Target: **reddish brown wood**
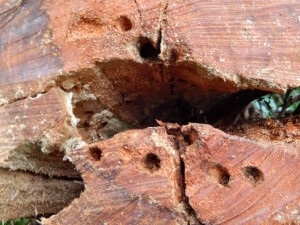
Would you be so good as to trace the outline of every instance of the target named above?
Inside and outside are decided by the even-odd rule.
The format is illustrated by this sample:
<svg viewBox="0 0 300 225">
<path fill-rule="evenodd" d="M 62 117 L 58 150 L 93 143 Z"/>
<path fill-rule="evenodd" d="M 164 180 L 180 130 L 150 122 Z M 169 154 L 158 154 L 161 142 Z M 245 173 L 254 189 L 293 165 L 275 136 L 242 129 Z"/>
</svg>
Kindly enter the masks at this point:
<svg viewBox="0 0 300 225">
<path fill-rule="evenodd" d="M 197 63 L 210 71 L 213 77 L 217 77 L 225 80 L 225 86 L 241 89 L 246 88 L 256 88 L 274 90 L 294 86 L 299 86 L 299 47 L 298 38 L 300 34 L 300 6 L 299 1 L 295 0 L 287 1 L 286 0 L 270 1 L 263 0 L 258 2 L 238 0 L 234 1 L 230 0 L 220 1 L 204 1 L 190 0 L 186 1 L 178 0 L 169 0 L 166 12 L 166 22 L 165 35 L 166 52 L 170 51 L 173 47 L 177 45 L 179 49 L 183 46 L 189 50 L 189 54 L 190 60 Z"/>
<path fill-rule="evenodd" d="M 28 170 L 33 172 L 51 176 L 63 176 L 80 177 L 70 163 L 61 161 L 64 156 L 63 151 L 70 145 L 72 140 L 76 144 L 76 138 L 79 139 L 76 129 L 76 120 L 72 113 L 71 99 L 71 95 L 64 92 L 58 88 L 54 88 L 47 93 L 38 95 L 35 97 L 22 100 L 0 108 L 0 139 L 2 144 L 0 146 L 0 167 L 4 168 Z"/>
<path fill-rule="evenodd" d="M 186 192 L 190 203 L 204 223 L 223 224 L 272 224 L 276 222 L 283 224 L 298 223 L 299 209 L 298 204 L 300 200 L 299 191 L 299 172 L 298 168 L 300 164 L 298 139 L 294 138 L 292 143 L 284 140 L 275 143 L 262 141 L 255 141 L 245 138 L 240 138 L 236 136 L 232 136 L 206 125 L 200 125 L 192 124 L 187 126 L 183 127 L 183 132 L 189 136 L 192 144 L 187 148 L 184 156 L 186 168 L 185 170 Z M 287 127 L 283 127 L 279 131 L 284 132 Z M 261 134 L 259 130 L 253 130 L 254 133 Z M 299 127 L 298 123 L 294 128 Z"/>
<path fill-rule="evenodd" d="M 18 101 L 0 108 L 0 138 L 1 142 L 0 149 L 0 176 L 1 180 L 0 185 L 1 192 L 0 197 L 1 204 L 0 211 L 0 219 L 5 220 L 23 217 L 29 217 L 41 214 L 49 214 L 57 212 L 61 210 L 71 202 L 74 198 L 78 197 L 83 188 L 83 184 L 79 174 L 75 169 L 73 164 L 68 161 L 63 161 L 64 155 L 64 150 L 73 144 L 74 145 L 79 137 L 76 130 L 72 113 L 71 96 L 58 88 L 54 88 L 45 94 L 40 94 L 34 97 Z"/>
<path fill-rule="evenodd" d="M 182 191 L 182 178 L 180 172 L 180 163 L 179 152 L 175 150 L 177 148 L 174 137 L 167 135 L 165 128 L 150 128 L 143 130 L 134 130 L 119 134 L 111 139 L 91 145 L 76 151 L 70 152 L 70 156 L 77 169 L 81 174 L 85 184 L 85 190 L 78 199 L 74 200 L 70 206 L 56 215 L 44 221 L 44 224 L 146 224 L 187 224 L 187 220 L 184 210 Z"/>
<path fill-rule="evenodd" d="M 255 1 L 139 0 L 70 1 L 60 0 L 0 0 L 0 167 L 15 170 L 29 179 L 24 181 L 28 187 L 18 189 L 19 179 L 15 180 L 15 192 L 28 191 L 34 177 L 42 184 L 49 179 L 51 194 L 61 182 L 53 182 L 52 177 L 70 180 L 70 195 L 66 195 L 66 202 L 79 195 L 81 189 L 73 185 L 73 180 L 80 180 L 78 172 L 82 175 L 86 186 L 85 192 L 67 208 L 43 223 L 48 224 L 93 224 L 102 222 L 132 224 L 199 224 L 200 219 L 208 223 L 298 223 L 298 185 L 297 170 L 299 163 L 297 148 L 298 123 L 291 125 L 287 123 L 275 129 L 269 126 L 260 133 L 261 127 L 253 126 L 243 130 L 245 137 L 240 137 L 236 127 L 229 135 L 208 126 L 196 125 L 181 126 L 161 123 L 163 127 L 126 132 L 104 142 L 98 142 L 130 128 L 152 126 L 156 124 L 155 119 L 186 124 L 191 121 L 205 121 L 207 112 L 237 91 L 248 89 L 255 89 L 281 92 L 300 84 L 298 76 L 299 70 L 300 4 L 297 0 Z M 56 198 L 63 196 L 63 188 L 59 187 L 59 192 L 53 201 L 58 207 L 46 209 L 47 202 L 40 202 L 41 197 L 29 200 L 30 204 L 40 204 L 40 213 L 55 213 L 66 205 Z M 143 157 L 153 150 L 161 159 L 161 168 L 156 171 L 147 171 L 143 166 Z M 14 206 L 3 204 L 0 208 L 2 218 L 34 215 L 32 209 L 23 214 L 18 208 L 16 214 L 10 214 Z M 245 179 L 256 166 L 262 172 L 264 178 L 253 184 L 254 178 Z M 63 157 L 70 160 L 77 166 L 76 172 L 70 162 L 62 161 Z M 8 191 L 10 179 L 6 178 L 3 187 Z M 11 196 L 4 194 L 0 202 L 6 202 Z M 99 146 L 104 155 L 94 149 Z M 37 193 L 48 186 L 41 186 Z M 0 171 L 0 176 L 9 173 Z M 227 180 L 227 171 L 232 178 Z M 269 195 L 273 187 L 274 195 Z"/>
<path fill-rule="evenodd" d="M 113 138 L 70 153 L 70 157 L 82 175 L 86 186 L 85 192 L 68 207 L 56 215 L 44 221 L 45 224 L 80 224 L 84 221 L 89 224 L 97 223 L 130 224 L 184 224 L 189 223 L 200 224 L 200 220 L 205 224 L 258 224 L 297 223 L 299 214 L 299 175 L 298 168 L 300 161 L 298 154 L 299 142 L 291 143 L 284 140 L 277 142 L 255 141 L 250 139 L 227 134 L 208 125 L 191 124 L 181 127 L 174 124 L 159 123 L 164 127 L 128 131 L 117 135 Z M 156 156 L 152 160 L 146 161 L 148 155 Z M 173 215 L 166 214 L 165 209 Z M 81 215 L 75 219 L 74 214 Z"/>
<path fill-rule="evenodd" d="M 3 104 L 44 91 L 55 85 L 63 86 L 61 80 L 73 80 L 73 85 L 66 87 L 73 92 L 81 88 L 83 84 L 91 84 L 86 89 L 95 95 L 104 106 L 110 109 L 124 121 L 130 123 L 153 125 L 154 118 L 167 119 L 172 115 L 163 115 L 162 111 L 182 101 L 186 104 L 195 106 L 204 112 L 225 97 L 218 92 L 234 92 L 244 89 L 258 89 L 283 92 L 286 88 L 298 86 L 299 57 L 298 38 L 300 33 L 299 22 L 300 9 L 297 1 L 279 1 L 275 3 L 267 1 L 257 3 L 241 1 L 229 1 L 200 2 L 195 0 L 183 1 L 136 1 L 132 0 L 124 2 L 119 0 L 107 1 L 86 1 L 79 4 L 76 0 L 68 1 L 55 0 L 51 1 L 15 0 L 10 5 L 0 4 L 1 17 L 4 21 L 11 16 L 11 19 L 2 25 L 1 31 L 0 98 Z M 141 53 L 146 45 L 158 54 L 148 58 Z M 84 82 L 80 77 L 85 76 Z M 68 76 L 75 75 L 72 79 Z"/>
</svg>

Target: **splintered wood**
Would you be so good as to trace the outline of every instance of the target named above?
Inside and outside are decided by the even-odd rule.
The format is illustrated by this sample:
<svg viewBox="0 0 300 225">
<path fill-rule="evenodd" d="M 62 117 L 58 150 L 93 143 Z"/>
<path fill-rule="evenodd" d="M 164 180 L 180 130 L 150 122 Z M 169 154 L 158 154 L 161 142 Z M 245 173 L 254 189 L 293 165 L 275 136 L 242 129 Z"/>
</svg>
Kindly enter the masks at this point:
<svg viewBox="0 0 300 225">
<path fill-rule="evenodd" d="M 35 97 L 21 100 L 0 108 L 0 140 L 2 144 L 0 146 L 0 167 L 4 168 L 28 170 L 33 172 L 51 176 L 65 176 L 78 177 L 78 174 L 70 163 L 61 161 L 64 155 L 63 151 L 67 146 L 66 142 L 73 138 L 74 139 L 78 136 L 75 125 L 72 125 L 74 118 L 72 116 L 71 94 L 66 93 L 58 88 L 54 88 L 46 94 L 40 94 Z"/>
<path fill-rule="evenodd" d="M 74 165 L 68 161 L 63 161 L 64 151 L 67 147 L 70 140 L 76 140 L 77 132 L 74 126 L 72 126 L 72 110 L 70 94 L 64 92 L 58 88 L 54 88 L 47 93 L 15 102 L 0 108 L 0 139 L 2 144 L 0 146 L 0 175 L 1 179 L 0 186 L 1 191 L 0 198 L 1 203 L 0 212 L 0 220 L 4 220 L 21 217 L 29 217 L 42 214 L 51 214 L 60 211 L 71 202 L 74 198 L 78 197 L 83 188 L 83 184 L 79 173 L 74 169 Z"/>
<path fill-rule="evenodd" d="M 0 2 L 0 25 L 1 29 L 0 36 L 1 54 L 0 69 L 0 105 L 46 91 L 51 87 L 58 85 L 69 92 L 80 92 L 87 97 L 93 95 L 95 99 L 113 112 L 115 116 L 131 125 L 154 126 L 155 118 L 166 121 L 187 123 L 200 117 L 217 103 L 225 99 L 230 93 L 246 89 L 256 89 L 282 92 L 288 88 L 299 86 L 298 72 L 300 68 L 300 51 L 298 41 L 300 34 L 300 24 L 298 18 L 300 14 L 300 4 L 296 1 L 279 0 L 275 2 L 216 1 L 178 0 L 167 1 L 155 0 L 126 0 L 96 1 L 84 1 L 79 4 L 77 0 L 64 1 L 58 0 L 47 1 L 37 0 L 13 0 L 8 3 Z"/>
<path fill-rule="evenodd" d="M 236 109 L 224 103 L 239 99 L 241 108 L 263 91 L 283 92 L 290 88 L 299 86 L 300 56 L 300 2 L 296 0 L 256 1 L 228 0 L 224 1 L 174 0 L 112 0 L 108 1 L 92 0 L 88 1 L 66 0 L 0 0 L 0 219 L 4 220 L 26 216 L 46 215 L 43 224 L 199 224 L 273 224 L 300 223 L 299 192 L 299 120 L 293 121 L 274 126 L 275 121 L 268 121 L 261 127 L 259 123 L 243 127 L 233 127 L 224 132 L 202 123 L 224 124 L 223 109 L 229 108 L 233 116 Z M 252 94 L 242 98 L 233 94 L 245 90 L 255 90 Z M 156 119 L 172 123 L 157 122 L 161 125 L 156 128 Z M 179 126 L 190 122 L 198 122 L 183 126 Z"/>
<path fill-rule="evenodd" d="M 183 212 L 179 211 L 182 198 L 182 180 L 180 172 L 180 162 L 179 153 L 176 149 L 176 144 L 173 137 L 166 134 L 165 128 L 150 128 L 143 130 L 135 130 L 116 135 L 114 138 L 88 146 L 80 150 L 70 152 L 70 156 L 78 171 L 80 172 L 85 184 L 85 192 L 68 207 L 56 215 L 44 221 L 44 224 L 125 224 L 186 224 L 186 218 Z"/>
<path fill-rule="evenodd" d="M 12 171 L 5 169 L 0 169 L 0 198 L 1 202 L 0 213 L 0 220 L 3 221 L 13 218 L 19 217 L 33 217 L 41 214 L 51 214 L 59 211 L 68 205 L 73 199 L 78 197 L 83 188 L 83 182 L 67 180 L 59 178 L 51 178 L 43 177 L 23 171 Z"/>
<path fill-rule="evenodd" d="M 86 187 L 85 191 L 65 209 L 56 215 L 44 220 L 44 224 L 95 224 L 99 223 L 114 224 L 200 224 L 200 220 L 205 224 L 260 224 L 289 223 L 297 221 L 299 214 L 300 186 L 299 188 L 300 176 L 299 172 L 300 158 L 298 152 L 299 142 L 288 143 L 283 141 L 279 143 L 258 141 L 227 134 L 208 125 L 191 124 L 180 127 L 176 125 L 168 124 L 164 127 L 128 131 L 120 134 L 108 140 L 87 146 L 79 150 L 70 152 L 70 156 L 77 169 L 81 174 Z M 189 208 L 194 210 L 194 214 Z"/>
<path fill-rule="evenodd" d="M 299 168 L 300 163 L 299 150 L 299 142 L 293 141 L 270 142 L 258 141 L 226 134 L 207 125 L 198 125 L 192 124 L 187 126 L 183 127 L 183 132 L 188 134 L 190 144 L 186 149 L 184 156 L 185 168 L 186 193 L 189 199 L 191 205 L 205 224 L 289 224 L 294 222 L 299 223 L 299 210 L 300 194 L 299 177 L 300 173 Z"/>
</svg>

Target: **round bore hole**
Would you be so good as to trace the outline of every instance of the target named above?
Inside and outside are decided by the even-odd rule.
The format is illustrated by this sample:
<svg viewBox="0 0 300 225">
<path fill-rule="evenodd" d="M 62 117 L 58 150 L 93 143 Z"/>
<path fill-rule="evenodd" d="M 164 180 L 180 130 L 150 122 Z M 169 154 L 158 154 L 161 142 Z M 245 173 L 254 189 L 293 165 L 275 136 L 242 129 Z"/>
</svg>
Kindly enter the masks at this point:
<svg viewBox="0 0 300 225">
<path fill-rule="evenodd" d="M 219 164 L 213 164 L 215 165 L 211 165 L 208 170 L 208 174 L 216 181 L 221 185 L 227 187 L 229 186 L 230 178 L 231 177 L 228 171 L 228 169 Z"/>
<path fill-rule="evenodd" d="M 144 161 L 144 167 L 151 172 L 154 172 L 160 169 L 161 165 L 161 161 L 159 157 L 155 154 L 153 153 L 149 153 L 145 156 Z"/>
<path fill-rule="evenodd" d="M 247 166 L 242 169 L 242 172 L 244 176 L 250 183 L 254 184 L 258 184 L 264 181 L 264 175 L 262 171 L 256 167 L 254 166 Z"/>
<path fill-rule="evenodd" d="M 188 145 L 192 145 L 193 143 L 193 142 L 190 136 L 188 135 L 183 135 L 184 140 Z"/>
<path fill-rule="evenodd" d="M 148 60 L 158 60 L 158 55 L 160 54 L 160 50 L 154 46 L 154 45 L 148 38 L 142 37 L 139 40 L 138 47 L 139 45 L 139 53 L 142 58 Z"/>
<path fill-rule="evenodd" d="M 128 31 L 132 29 L 133 25 L 131 21 L 128 17 L 124 16 L 120 16 L 117 20 L 119 28 L 123 31 Z"/>
<path fill-rule="evenodd" d="M 92 157 L 96 160 L 100 160 L 102 156 L 102 150 L 97 146 L 91 146 L 93 147 L 89 147 L 89 150 Z"/>
</svg>

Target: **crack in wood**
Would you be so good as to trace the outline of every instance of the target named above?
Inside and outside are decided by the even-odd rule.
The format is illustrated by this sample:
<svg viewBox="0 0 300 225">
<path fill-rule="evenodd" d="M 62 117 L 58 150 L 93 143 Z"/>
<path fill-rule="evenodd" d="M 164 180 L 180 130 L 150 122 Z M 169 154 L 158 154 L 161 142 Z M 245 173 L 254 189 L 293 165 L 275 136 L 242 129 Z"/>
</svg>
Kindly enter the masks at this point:
<svg viewBox="0 0 300 225">
<path fill-rule="evenodd" d="M 139 16 L 141 27 L 144 27 L 143 19 L 142 18 L 142 14 L 138 3 L 137 0 L 134 0 L 134 1 L 136 5 L 136 6 Z"/>
<path fill-rule="evenodd" d="M 18 4 L 0 13 L 0 31 L 4 27 L 17 16 L 18 13 L 21 9 L 24 4 L 25 4 L 26 0 L 21 0 Z"/>
</svg>

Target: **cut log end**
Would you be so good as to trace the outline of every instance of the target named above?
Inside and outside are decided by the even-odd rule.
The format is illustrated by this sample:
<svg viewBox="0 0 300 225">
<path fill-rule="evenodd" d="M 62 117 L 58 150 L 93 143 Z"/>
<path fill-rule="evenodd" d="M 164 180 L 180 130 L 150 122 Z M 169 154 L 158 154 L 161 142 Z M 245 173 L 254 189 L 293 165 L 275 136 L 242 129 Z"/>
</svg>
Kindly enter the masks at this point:
<svg viewBox="0 0 300 225">
<path fill-rule="evenodd" d="M 122 223 L 124 219 L 130 223 L 135 223 L 139 220 L 141 224 L 155 223 L 158 214 L 168 224 L 198 224 L 221 223 L 230 224 L 245 220 L 249 223 L 275 223 L 280 214 L 282 221 L 293 222 L 295 217 L 289 216 L 298 210 L 295 204 L 299 199 L 297 181 L 297 166 L 300 160 L 297 153 L 298 143 L 289 144 L 261 142 L 226 134 L 219 130 L 207 125 L 192 124 L 180 127 L 176 125 L 159 122 L 164 127 L 129 131 L 119 134 L 112 138 L 69 154 L 81 175 L 86 185 L 86 191 L 68 207 L 56 215 L 44 220 L 44 224 L 67 224 L 74 223 L 74 214 L 81 214 L 75 222 L 88 220 L 115 223 Z M 290 210 L 282 212 L 282 208 L 291 206 Z M 90 208 L 98 208 L 97 213 Z M 151 207 L 151 213 L 145 209 Z M 83 215 L 82 210 L 89 210 Z M 262 212 L 261 204 L 265 205 Z M 285 199 L 280 196 L 290 196 Z M 270 192 L 275 187 L 276 191 Z M 139 209 L 134 205 L 139 204 Z M 293 175 L 289 176 L 291 170 Z M 118 216 L 113 212 L 118 212 Z"/>
<path fill-rule="evenodd" d="M 289 121 L 270 120 L 230 127 L 238 114 L 250 101 L 262 95 L 264 91 L 283 92 L 290 88 L 299 86 L 300 51 L 298 41 L 300 34 L 299 24 L 300 4 L 296 1 L 257 2 L 249 1 L 223 1 L 141 0 L 79 1 L 0 0 L 0 141 L 0 185 L 1 219 L 58 213 L 44 220 L 44 224 L 199 224 L 258 224 L 299 223 L 299 184 L 298 164 L 299 121 L 296 117 Z M 208 123 L 218 127 L 225 127 L 226 133 L 210 126 L 196 123 Z"/>
</svg>

